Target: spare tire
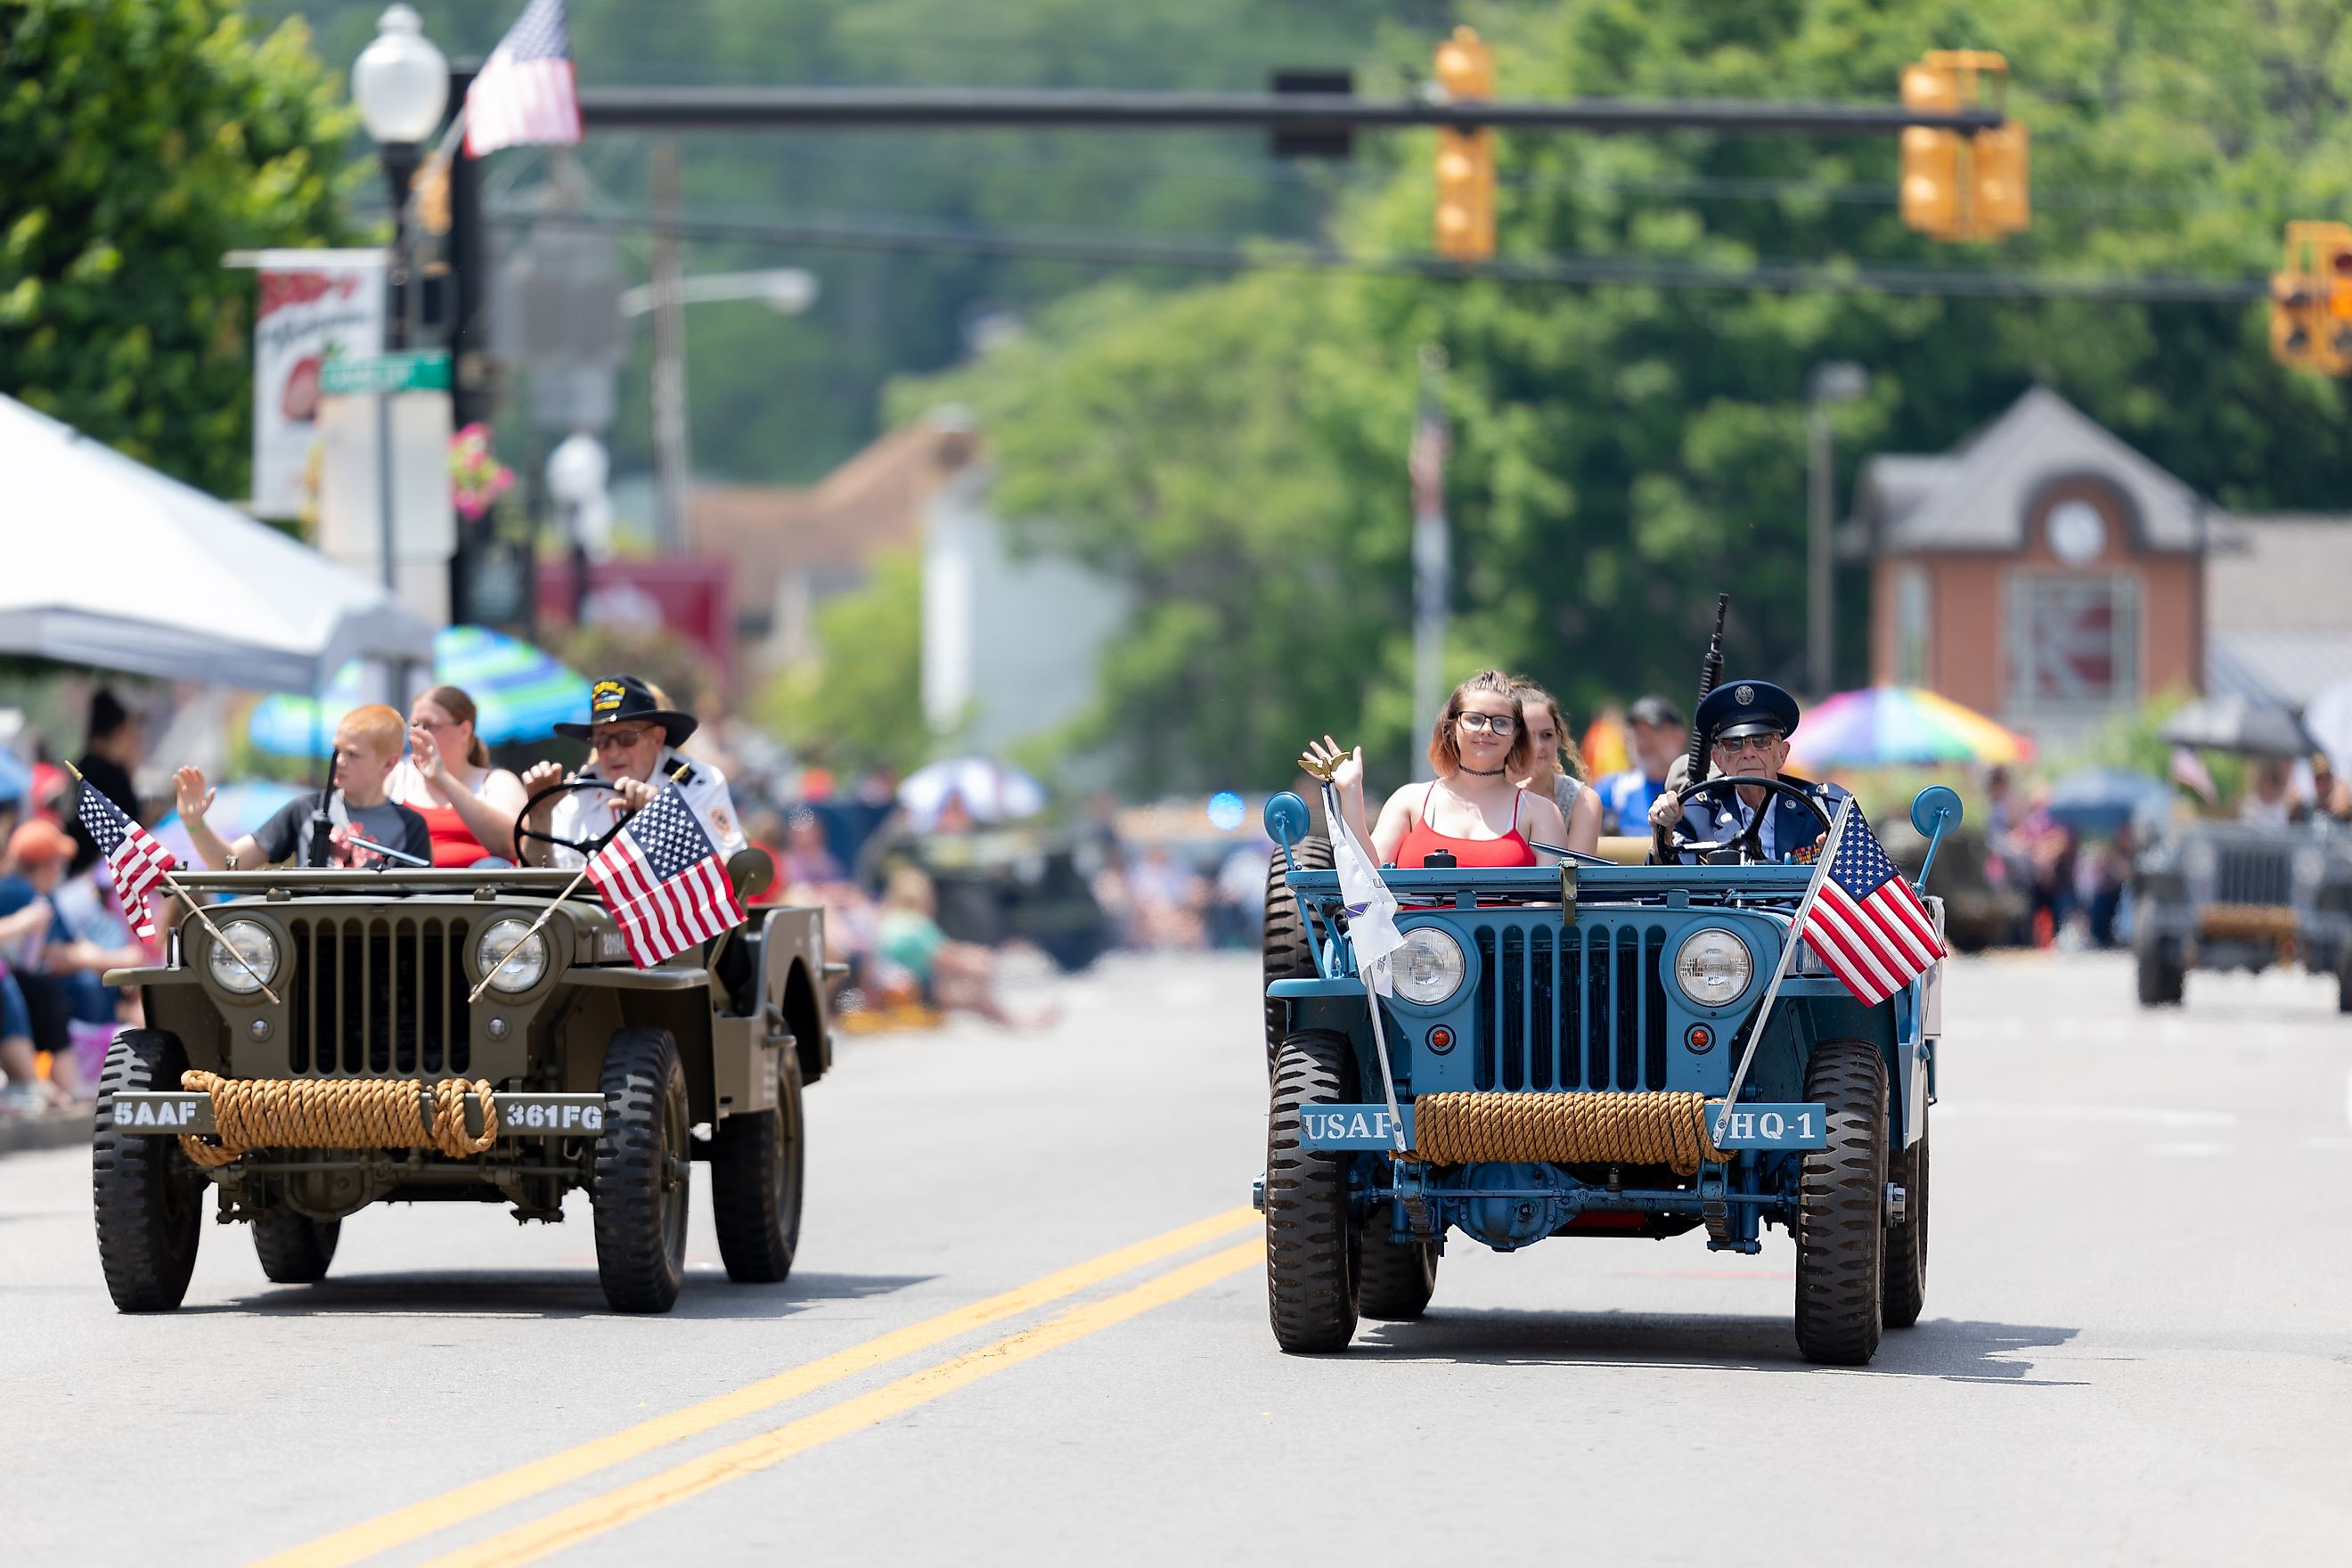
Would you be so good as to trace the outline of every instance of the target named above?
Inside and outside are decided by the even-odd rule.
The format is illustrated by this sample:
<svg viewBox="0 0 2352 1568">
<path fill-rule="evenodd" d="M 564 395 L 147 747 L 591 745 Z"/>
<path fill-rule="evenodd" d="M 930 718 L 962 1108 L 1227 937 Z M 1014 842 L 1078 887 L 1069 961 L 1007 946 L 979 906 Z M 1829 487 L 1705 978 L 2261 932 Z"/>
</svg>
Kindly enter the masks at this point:
<svg viewBox="0 0 2352 1568">
<path fill-rule="evenodd" d="M 1277 847 L 1270 857 L 1265 887 L 1262 936 L 1263 982 L 1267 985 L 1278 979 L 1314 978 L 1318 973 L 1314 930 L 1286 881 L 1289 865 L 1283 851 Z M 1288 1003 L 1262 993 L 1265 1011 L 1266 1060 L 1269 1081 L 1273 1077 L 1276 1057 L 1290 1029 Z M 1300 840 L 1294 850 L 1299 869 L 1331 870 L 1335 863 L 1330 841 L 1318 836 Z"/>
</svg>

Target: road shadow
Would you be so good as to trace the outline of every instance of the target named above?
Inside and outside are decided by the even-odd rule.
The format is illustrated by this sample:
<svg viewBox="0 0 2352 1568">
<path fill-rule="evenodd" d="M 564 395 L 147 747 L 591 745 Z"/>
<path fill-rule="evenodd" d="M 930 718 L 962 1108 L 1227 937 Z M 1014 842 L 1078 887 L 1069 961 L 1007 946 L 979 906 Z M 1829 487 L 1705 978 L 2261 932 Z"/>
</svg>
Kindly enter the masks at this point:
<svg viewBox="0 0 2352 1568">
<path fill-rule="evenodd" d="M 1822 1368 L 1801 1357 L 1790 1317 L 1494 1310 L 1475 1311 L 1433 1310 L 1416 1323 L 1366 1323 L 1350 1353 L 1376 1359 L 1505 1365 L 1638 1365 L 1696 1370 L 1800 1373 L 1827 1372 L 2029 1386 L 2077 1386 L 2081 1380 L 2035 1378 L 2029 1352 L 2066 1344 L 2080 1331 L 2077 1328 L 1926 1319 L 1911 1329 L 1887 1331 L 1874 1363 L 1864 1368 Z"/>
<path fill-rule="evenodd" d="M 182 1313 L 272 1316 L 401 1315 L 553 1319 L 618 1317 L 608 1306 L 593 1271 L 465 1269 L 335 1276 L 316 1285 L 275 1287 L 222 1301 L 187 1304 Z M 936 1277 L 798 1273 L 773 1286 L 733 1284 L 716 1271 L 692 1270 L 668 1318 L 740 1321 L 786 1318 L 826 1300 L 857 1300 L 886 1295 L 927 1282 Z"/>
</svg>

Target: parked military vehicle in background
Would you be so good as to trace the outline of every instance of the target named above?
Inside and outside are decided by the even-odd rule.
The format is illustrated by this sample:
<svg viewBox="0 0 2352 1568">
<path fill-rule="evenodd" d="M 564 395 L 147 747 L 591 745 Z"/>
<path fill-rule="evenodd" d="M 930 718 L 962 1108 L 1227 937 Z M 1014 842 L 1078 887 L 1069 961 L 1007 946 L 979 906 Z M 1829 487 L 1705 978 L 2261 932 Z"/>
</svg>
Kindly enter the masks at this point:
<svg viewBox="0 0 2352 1568">
<path fill-rule="evenodd" d="M 2133 935 L 2139 1003 L 2150 1007 L 2184 1002 L 2186 976 L 2192 969 L 2258 971 L 2290 963 L 2336 978 L 2338 1011 L 2352 1014 L 2352 832 L 2330 821 L 2277 826 L 2194 820 L 2168 824 L 2141 850 L 2133 867 Z"/>
</svg>

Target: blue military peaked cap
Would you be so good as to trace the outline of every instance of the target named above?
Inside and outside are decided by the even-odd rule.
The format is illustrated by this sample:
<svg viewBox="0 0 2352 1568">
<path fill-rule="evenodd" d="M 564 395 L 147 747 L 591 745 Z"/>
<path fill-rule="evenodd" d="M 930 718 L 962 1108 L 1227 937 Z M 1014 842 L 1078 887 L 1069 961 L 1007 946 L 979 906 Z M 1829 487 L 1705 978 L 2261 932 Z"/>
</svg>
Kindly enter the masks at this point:
<svg viewBox="0 0 2352 1568">
<path fill-rule="evenodd" d="M 1787 690 L 1769 681 L 1742 679 L 1720 681 L 1698 705 L 1696 721 L 1709 745 L 1767 731 L 1789 735 L 1798 727 L 1799 705 Z"/>
</svg>

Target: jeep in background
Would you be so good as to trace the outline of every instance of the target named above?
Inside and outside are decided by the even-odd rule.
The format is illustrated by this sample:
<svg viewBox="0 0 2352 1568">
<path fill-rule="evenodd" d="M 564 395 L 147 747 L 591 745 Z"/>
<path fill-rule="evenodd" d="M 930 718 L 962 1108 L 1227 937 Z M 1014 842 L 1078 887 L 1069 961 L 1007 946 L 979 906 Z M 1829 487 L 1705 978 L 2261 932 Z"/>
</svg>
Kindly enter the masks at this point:
<svg viewBox="0 0 2352 1568">
<path fill-rule="evenodd" d="M 2132 874 L 2132 929 L 2139 1003 L 2144 1006 L 2181 1004 L 2190 969 L 2261 971 L 2274 964 L 2299 963 L 2308 972 L 2336 976 L 2338 1012 L 2352 1013 L 2352 834 L 2331 822 L 2274 826 L 2194 819 L 2168 825 L 2138 853 Z"/>
<path fill-rule="evenodd" d="M 599 1279 L 614 1310 L 659 1313 L 672 1307 L 682 1283 L 692 1163 L 708 1163 L 719 1250 L 730 1279 L 781 1281 L 792 1266 L 800 1226 L 803 1152 L 802 1091 L 831 1065 L 821 911 L 767 907 L 722 939 L 748 951 L 723 963 L 712 943 L 644 971 L 634 964 L 616 922 L 585 882 L 549 911 L 572 874 L 552 869 L 274 870 L 181 874 L 191 895 L 229 895 L 200 913 L 174 900 L 163 964 L 106 976 L 142 993 L 146 1027 L 120 1034 L 106 1058 L 96 1119 L 93 1181 L 97 1239 L 110 1294 L 122 1311 L 170 1310 L 183 1300 L 195 1259 L 206 1188 L 217 1190 L 221 1221 L 249 1223 L 265 1274 L 277 1282 L 316 1282 L 328 1273 L 342 1219 L 372 1203 L 481 1202 L 511 1204 L 517 1220 L 560 1221 L 568 1191 L 591 1195 Z M 211 1142 L 227 1110 L 250 1131 L 264 1102 L 287 1142 L 232 1151 Z M 380 1124 L 345 1147 L 320 1147 L 320 1128 L 354 1125 L 334 1101 L 372 1096 Z M 773 877 L 767 855 L 748 849 L 728 865 L 740 897 L 750 899 Z M 410 1097 L 337 1086 L 412 1085 L 416 1128 L 405 1125 Z M 209 1073 L 240 1105 L 216 1107 Z"/>
</svg>

